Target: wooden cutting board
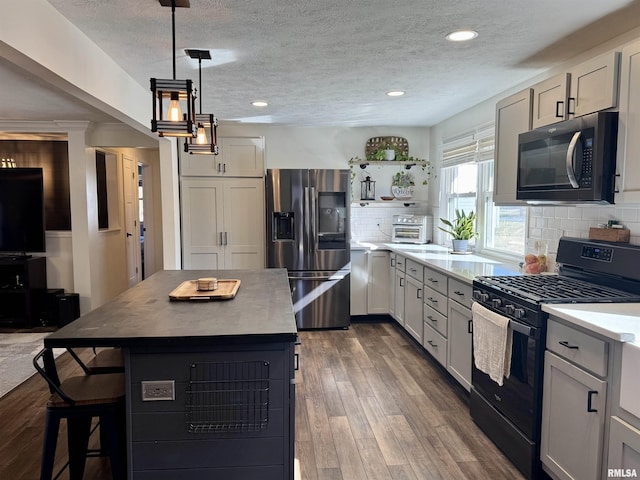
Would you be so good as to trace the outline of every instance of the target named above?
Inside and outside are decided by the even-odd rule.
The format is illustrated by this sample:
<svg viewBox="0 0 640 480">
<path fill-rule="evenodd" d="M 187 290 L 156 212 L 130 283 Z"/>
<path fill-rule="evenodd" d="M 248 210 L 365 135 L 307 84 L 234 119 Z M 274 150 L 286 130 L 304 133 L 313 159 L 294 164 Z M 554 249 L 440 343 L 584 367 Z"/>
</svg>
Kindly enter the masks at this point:
<svg viewBox="0 0 640 480">
<path fill-rule="evenodd" d="M 197 291 L 197 280 L 190 280 L 183 282 L 168 295 L 171 301 L 201 301 L 226 300 L 234 298 L 239 288 L 241 281 L 237 279 L 218 279 L 218 289 L 211 291 Z"/>
</svg>

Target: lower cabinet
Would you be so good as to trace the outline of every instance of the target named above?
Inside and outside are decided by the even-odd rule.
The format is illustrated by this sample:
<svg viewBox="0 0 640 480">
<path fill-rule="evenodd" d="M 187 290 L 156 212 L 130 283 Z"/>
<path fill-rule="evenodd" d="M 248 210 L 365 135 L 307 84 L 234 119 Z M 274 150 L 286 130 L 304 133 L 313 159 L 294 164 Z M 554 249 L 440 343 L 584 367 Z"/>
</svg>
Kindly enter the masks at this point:
<svg viewBox="0 0 640 480">
<path fill-rule="evenodd" d="M 367 261 L 367 314 L 387 314 L 389 311 L 389 298 L 388 293 L 390 284 L 389 267 L 389 253 L 386 251 L 370 251 L 366 253 Z"/>
<path fill-rule="evenodd" d="M 541 449 L 541 459 L 546 471 L 558 479 L 595 480 L 601 479 L 603 438 L 604 430 L 607 383 L 548 350 L 545 354 L 543 406 Z"/>
<path fill-rule="evenodd" d="M 395 319 L 395 281 L 396 259 L 396 254 L 392 252 L 389 254 L 388 265 L 388 277 L 389 281 L 388 296 L 388 311 L 389 315 Z"/>
<path fill-rule="evenodd" d="M 394 317 L 400 325 L 404 326 L 405 322 L 405 290 L 406 282 L 405 273 L 396 268 L 395 273 L 395 280 L 394 285 L 395 293 L 394 312 L 395 316 Z"/>
<path fill-rule="evenodd" d="M 350 316 L 367 315 L 367 286 L 368 278 L 366 258 L 366 252 L 363 250 L 351 250 L 351 257 L 350 292 Z"/>
<path fill-rule="evenodd" d="M 404 326 L 408 333 L 414 337 L 418 342 L 423 343 L 423 287 L 422 283 L 407 274 L 406 281 L 404 311 Z"/>
<path fill-rule="evenodd" d="M 448 308 L 448 337 L 447 370 L 468 392 L 471 388 L 472 360 L 472 313 L 470 309 L 456 302 L 449 299 Z"/>
<path fill-rule="evenodd" d="M 615 416 L 611 418 L 610 431 L 608 461 L 607 465 L 608 471 L 608 476 L 617 478 L 632 477 L 640 475 L 640 430 L 631 425 L 619 418 Z"/>
</svg>

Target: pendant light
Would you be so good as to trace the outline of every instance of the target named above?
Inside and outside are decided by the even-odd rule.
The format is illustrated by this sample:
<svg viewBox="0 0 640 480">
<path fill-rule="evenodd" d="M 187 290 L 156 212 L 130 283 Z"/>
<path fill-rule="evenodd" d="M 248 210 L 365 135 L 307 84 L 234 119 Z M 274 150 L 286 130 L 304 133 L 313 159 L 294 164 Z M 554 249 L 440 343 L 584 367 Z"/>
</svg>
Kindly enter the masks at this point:
<svg viewBox="0 0 640 480">
<path fill-rule="evenodd" d="M 212 154 L 217 155 L 219 151 L 217 144 L 217 129 L 218 121 L 214 114 L 202 114 L 202 78 L 201 65 L 203 59 L 207 60 L 211 59 L 210 51 L 206 50 L 186 49 L 185 51 L 189 57 L 198 59 L 199 71 L 199 87 L 200 91 L 199 100 L 199 109 L 200 113 L 195 115 L 197 127 L 196 138 L 189 138 L 185 140 L 184 148 L 185 152 L 192 154 Z"/>
<path fill-rule="evenodd" d="M 175 137 L 195 137 L 194 121 L 195 99 L 191 80 L 176 80 L 175 29 L 175 7 L 190 8 L 189 0 L 158 0 L 162 7 L 171 7 L 172 15 L 173 75 L 173 79 L 163 79 L 151 78 L 150 81 L 153 94 L 153 115 L 151 123 L 151 130 L 160 136 Z"/>
</svg>

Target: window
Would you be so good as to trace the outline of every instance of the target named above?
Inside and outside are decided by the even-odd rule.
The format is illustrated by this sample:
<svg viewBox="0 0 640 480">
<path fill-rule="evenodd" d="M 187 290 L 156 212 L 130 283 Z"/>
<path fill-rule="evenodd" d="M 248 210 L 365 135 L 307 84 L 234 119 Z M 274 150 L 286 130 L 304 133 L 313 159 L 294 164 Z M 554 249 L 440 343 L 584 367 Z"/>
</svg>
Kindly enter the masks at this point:
<svg viewBox="0 0 640 480">
<path fill-rule="evenodd" d="M 494 129 L 493 125 L 487 125 L 476 130 L 444 141 L 442 151 L 443 157 L 441 175 L 441 207 L 440 216 L 446 218 L 455 218 L 455 210 L 475 211 L 477 215 L 476 229 L 480 235 L 475 240 L 476 250 L 484 253 L 519 257 L 524 254 L 526 233 L 526 206 L 495 206 L 492 201 L 493 191 L 493 175 Z"/>
</svg>

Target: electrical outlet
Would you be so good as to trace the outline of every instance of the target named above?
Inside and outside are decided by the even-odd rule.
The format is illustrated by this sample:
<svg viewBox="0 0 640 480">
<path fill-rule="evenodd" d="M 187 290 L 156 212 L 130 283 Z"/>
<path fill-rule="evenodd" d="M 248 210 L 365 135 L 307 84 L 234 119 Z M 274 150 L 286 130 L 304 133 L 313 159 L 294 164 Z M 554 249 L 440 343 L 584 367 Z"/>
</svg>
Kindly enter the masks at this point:
<svg viewBox="0 0 640 480">
<path fill-rule="evenodd" d="M 164 380 L 160 381 L 141 381 L 142 391 L 142 401 L 171 401 L 175 400 L 175 380 Z"/>
</svg>

